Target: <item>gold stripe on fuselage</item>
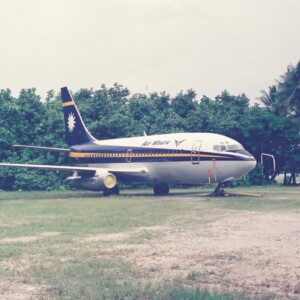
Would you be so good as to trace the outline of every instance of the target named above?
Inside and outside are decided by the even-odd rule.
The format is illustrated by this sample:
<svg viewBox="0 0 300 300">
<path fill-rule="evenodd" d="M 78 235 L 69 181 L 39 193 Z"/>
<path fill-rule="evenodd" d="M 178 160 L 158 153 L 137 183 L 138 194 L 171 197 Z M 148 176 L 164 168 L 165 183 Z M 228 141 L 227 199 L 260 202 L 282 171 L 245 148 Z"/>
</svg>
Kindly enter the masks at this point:
<svg viewBox="0 0 300 300">
<path fill-rule="evenodd" d="M 70 101 L 62 103 L 63 108 L 64 107 L 74 105 L 74 102 L 73 101 Z"/>
<path fill-rule="evenodd" d="M 214 159 L 215 158 L 223 158 L 227 159 L 231 157 L 219 155 L 200 154 L 178 153 L 169 154 L 165 153 L 151 153 L 153 154 L 144 153 L 93 153 L 71 152 L 70 151 L 69 156 L 69 157 L 74 158 L 123 158 L 121 157 L 127 158 L 131 157 L 132 158 L 138 158 L 142 157 L 146 158 L 165 157 L 205 157 Z"/>
</svg>

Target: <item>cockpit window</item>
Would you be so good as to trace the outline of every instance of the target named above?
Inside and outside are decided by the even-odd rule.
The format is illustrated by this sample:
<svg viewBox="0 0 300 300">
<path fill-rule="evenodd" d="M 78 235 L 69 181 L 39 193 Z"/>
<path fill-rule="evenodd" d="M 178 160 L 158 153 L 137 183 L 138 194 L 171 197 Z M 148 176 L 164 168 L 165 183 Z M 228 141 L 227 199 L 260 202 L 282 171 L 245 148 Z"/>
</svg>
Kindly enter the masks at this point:
<svg viewBox="0 0 300 300">
<path fill-rule="evenodd" d="M 214 145 L 213 148 L 213 150 L 218 151 L 226 151 L 226 147 L 223 145 Z"/>
<path fill-rule="evenodd" d="M 233 144 L 231 145 L 226 145 L 227 151 L 236 151 L 241 150 L 244 148 L 239 144 Z"/>
<path fill-rule="evenodd" d="M 250 153 L 244 149 L 242 145 L 237 143 L 235 144 L 229 144 L 228 142 L 224 142 L 217 145 L 214 145 L 213 148 L 214 151 L 223 152 L 232 152 L 244 155 L 251 157 L 253 156 Z"/>
<path fill-rule="evenodd" d="M 218 151 L 219 151 L 236 152 L 245 149 L 241 146 L 243 145 L 238 144 L 220 143 L 219 145 L 215 145 L 213 146 L 213 150 Z"/>
</svg>

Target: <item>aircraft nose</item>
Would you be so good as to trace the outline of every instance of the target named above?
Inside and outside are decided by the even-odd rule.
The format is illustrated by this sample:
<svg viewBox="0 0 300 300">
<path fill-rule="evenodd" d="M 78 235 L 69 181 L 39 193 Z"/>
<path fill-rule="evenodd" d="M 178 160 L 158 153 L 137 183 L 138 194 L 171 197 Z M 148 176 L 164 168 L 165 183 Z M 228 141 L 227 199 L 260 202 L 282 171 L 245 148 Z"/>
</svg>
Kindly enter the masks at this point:
<svg viewBox="0 0 300 300">
<path fill-rule="evenodd" d="M 256 166 L 257 162 L 253 156 L 252 155 L 252 160 L 249 161 L 249 171 L 248 172 L 252 171 Z"/>
<path fill-rule="evenodd" d="M 255 168 L 257 163 L 254 157 L 252 155 L 250 159 L 249 156 L 246 161 L 245 161 L 240 165 L 239 172 L 239 176 L 236 177 L 240 177 L 244 176 L 250 172 Z"/>
</svg>

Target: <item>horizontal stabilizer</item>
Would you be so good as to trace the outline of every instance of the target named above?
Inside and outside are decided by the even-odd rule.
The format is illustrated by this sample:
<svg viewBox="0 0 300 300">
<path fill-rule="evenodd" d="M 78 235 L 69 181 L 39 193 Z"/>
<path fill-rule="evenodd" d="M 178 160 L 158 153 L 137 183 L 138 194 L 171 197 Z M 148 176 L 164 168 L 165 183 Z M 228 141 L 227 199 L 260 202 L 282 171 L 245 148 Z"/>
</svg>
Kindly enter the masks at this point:
<svg viewBox="0 0 300 300">
<path fill-rule="evenodd" d="M 18 148 L 24 148 L 35 149 L 48 151 L 63 152 L 70 152 L 70 149 L 64 148 L 47 147 L 38 146 L 24 145 L 13 145 L 13 147 Z"/>
</svg>

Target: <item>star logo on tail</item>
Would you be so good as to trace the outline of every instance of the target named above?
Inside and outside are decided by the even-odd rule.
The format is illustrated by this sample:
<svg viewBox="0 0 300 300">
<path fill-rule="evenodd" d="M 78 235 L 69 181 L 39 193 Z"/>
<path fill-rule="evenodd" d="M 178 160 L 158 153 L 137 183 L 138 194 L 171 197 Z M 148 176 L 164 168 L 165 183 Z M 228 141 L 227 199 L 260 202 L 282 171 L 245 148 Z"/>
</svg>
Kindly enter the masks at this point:
<svg viewBox="0 0 300 300">
<path fill-rule="evenodd" d="M 75 123 L 76 123 L 74 114 L 72 113 L 70 113 L 68 117 L 67 125 L 68 125 L 69 132 L 71 132 L 72 133 L 75 128 Z"/>
</svg>

